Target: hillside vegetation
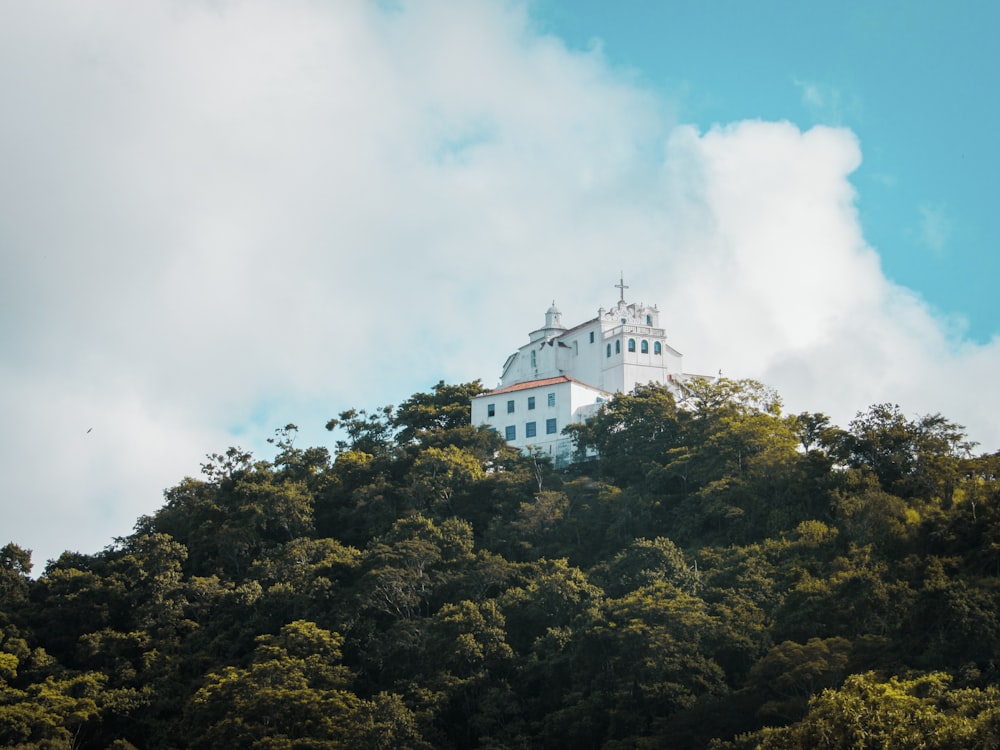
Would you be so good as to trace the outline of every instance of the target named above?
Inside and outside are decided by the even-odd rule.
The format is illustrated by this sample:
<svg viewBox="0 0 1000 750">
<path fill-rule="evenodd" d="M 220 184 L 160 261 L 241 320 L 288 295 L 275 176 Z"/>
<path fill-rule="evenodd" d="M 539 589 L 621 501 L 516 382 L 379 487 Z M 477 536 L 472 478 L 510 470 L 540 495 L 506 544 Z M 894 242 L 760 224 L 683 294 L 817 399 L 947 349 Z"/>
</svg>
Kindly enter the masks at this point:
<svg viewBox="0 0 1000 750">
<path fill-rule="evenodd" d="M 611 400 L 592 422 L 570 429 L 585 460 L 558 472 L 543 457 L 520 455 L 491 430 L 469 426 L 469 398 L 482 384 L 439 385 L 394 407 L 345 411 L 327 425 L 339 439 L 334 450 L 297 446 L 295 425 L 275 431 L 273 457 L 265 461 L 237 448 L 209 456 L 200 473 L 166 490 L 162 508 L 137 522 L 133 533 L 96 554 L 64 553 L 33 579 L 30 553 L 12 542 L 0 550 L 0 746 L 30 748 L 517 748 L 983 748 L 1000 746 L 1000 454 L 974 455 L 961 427 L 938 415 L 910 417 L 891 404 L 871 406 L 842 430 L 821 414 L 782 415 L 778 396 L 755 381 L 693 382 L 680 404 L 667 389 L 649 386 Z"/>
</svg>

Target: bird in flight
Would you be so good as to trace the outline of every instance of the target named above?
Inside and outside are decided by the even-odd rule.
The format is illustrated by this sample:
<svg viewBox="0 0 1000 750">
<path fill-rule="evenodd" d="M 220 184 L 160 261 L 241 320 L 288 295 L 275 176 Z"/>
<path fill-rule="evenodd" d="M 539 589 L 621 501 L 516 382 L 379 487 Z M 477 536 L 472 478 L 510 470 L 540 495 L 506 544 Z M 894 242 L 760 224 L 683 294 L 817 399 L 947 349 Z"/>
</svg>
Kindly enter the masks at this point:
<svg viewBox="0 0 1000 750">
<path fill-rule="evenodd" d="M 92 430 L 93 428 L 92 427 L 87 430 L 87 434 L 89 434 Z"/>
</svg>

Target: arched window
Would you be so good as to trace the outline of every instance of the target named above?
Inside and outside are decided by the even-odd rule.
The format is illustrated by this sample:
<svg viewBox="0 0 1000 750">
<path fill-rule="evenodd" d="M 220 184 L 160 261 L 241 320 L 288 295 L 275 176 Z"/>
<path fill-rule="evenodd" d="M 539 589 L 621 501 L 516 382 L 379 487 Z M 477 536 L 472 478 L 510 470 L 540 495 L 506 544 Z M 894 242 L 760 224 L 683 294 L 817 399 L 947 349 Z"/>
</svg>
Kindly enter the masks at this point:
<svg viewBox="0 0 1000 750">
<path fill-rule="evenodd" d="M 657 341 L 658 342 L 654 342 L 654 354 L 659 356 L 662 352 L 661 343 Z"/>
<path fill-rule="evenodd" d="M 628 351 L 634 353 L 636 350 L 636 343 L 635 339 L 630 338 L 628 341 Z"/>
<path fill-rule="evenodd" d="M 621 341 L 616 339 L 615 344 L 615 352 L 616 354 L 620 354 L 621 350 Z"/>
<path fill-rule="evenodd" d="M 649 354 L 649 345 L 647 340 L 642 340 L 640 348 L 642 354 Z"/>
<path fill-rule="evenodd" d="M 611 356 L 611 345 L 609 342 L 607 345 L 606 352 L 606 356 L 609 357 Z"/>
</svg>

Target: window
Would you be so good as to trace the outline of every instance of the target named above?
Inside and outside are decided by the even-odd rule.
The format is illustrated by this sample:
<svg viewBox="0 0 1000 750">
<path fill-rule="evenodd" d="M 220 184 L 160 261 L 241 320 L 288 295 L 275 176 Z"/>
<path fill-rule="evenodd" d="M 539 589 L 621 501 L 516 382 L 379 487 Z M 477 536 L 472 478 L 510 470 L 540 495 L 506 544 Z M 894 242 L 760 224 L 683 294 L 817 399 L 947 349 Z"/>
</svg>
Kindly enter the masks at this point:
<svg viewBox="0 0 1000 750">
<path fill-rule="evenodd" d="M 532 368 L 536 368 L 537 366 L 536 357 L 536 353 L 533 349 L 530 353 L 530 363 Z"/>
<path fill-rule="evenodd" d="M 515 411 L 515 404 L 514 400 L 508 400 L 507 403 L 507 409 L 506 409 L 508 414 L 516 412 Z"/>
<path fill-rule="evenodd" d="M 525 438 L 531 438 L 536 436 L 536 422 L 527 422 L 525 426 Z"/>
<path fill-rule="evenodd" d="M 592 330 L 589 334 L 589 342 L 594 344 L 595 340 L 595 334 Z"/>
<path fill-rule="evenodd" d="M 646 315 L 646 324 L 647 326 L 651 326 L 652 324 L 651 316 L 650 315 Z"/>
<path fill-rule="evenodd" d="M 516 439 L 516 426 L 510 425 L 505 427 L 505 437 L 507 441 L 512 441 Z"/>
<path fill-rule="evenodd" d="M 495 404 L 491 403 L 487 405 L 487 416 L 490 417 L 494 417 L 495 415 Z"/>
<path fill-rule="evenodd" d="M 547 396 L 547 405 L 550 407 L 554 407 L 556 404 L 556 393 L 549 393 Z"/>
<path fill-rule="evenodd" d="M 658 342 L 654 342 L 654 354 L 659 355 L 662 353 L 661 343 L 657 341 Z"/>
<path fill-rule="evenodd" d="M 546 434 L 555 434 L 557 431 L 557 422 L 556 418 L 546 419 Z"/>
<path fill-rule="evenodd" d="M 611 356 L 611 344 L 609 343 L 608 342 L 606 352 L 606 356 L 609 357 Z"/>
<path fill-rule="evenodd" d="M 647 340 L 642 340 L 640 348 L 642 354 L 649 354 L 649 344 Z"/>
<path fill-rule="evenodd" d="M 636 343 L 635 339 L 630 338 L 628 341 L 628 351 L 634 353 L 636 350 Z"/>
<path fill-rule="evenodd" d="M 535 408 L 535 397 L 533 396 L 529 396 L 527 400 L 527 406 L 528 410 L 534 410 Z"/>
<path fill-rule="evenodd" d="M 615 344 L 615 353 L 620 355 L 621 351 L 621 341 L 616 339 Z"/>
</svg>

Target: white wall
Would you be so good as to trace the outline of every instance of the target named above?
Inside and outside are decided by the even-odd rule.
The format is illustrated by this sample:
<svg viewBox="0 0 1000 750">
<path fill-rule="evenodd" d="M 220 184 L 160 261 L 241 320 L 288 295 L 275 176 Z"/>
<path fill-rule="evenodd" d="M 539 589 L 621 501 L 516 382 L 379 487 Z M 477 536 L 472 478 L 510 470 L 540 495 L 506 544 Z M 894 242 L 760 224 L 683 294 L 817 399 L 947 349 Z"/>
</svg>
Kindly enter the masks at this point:
<svg viewBox="0 0 1000 750">
<path fill-rule="evenodd" d="M 514 439 L 507 441 L 513 446 L 538 448 L 561 463 L 568 462 L 572 449 L 571 442 L 560 434 L 567 424 L 581 422 L 596 412 L 598 403 L 614 392 L 630 392 L 637 384 L 658 383 L 667 384 L 682 378 L 682 357 L 667 344 L 665 331 L 659 328 L 659 312 L 655 307 L 619 302 L 614 308 L 599 310 L 596 318 L 569 329 L 562 328 L 557 320 L 547 315 L 546 326 L 529 334 L 529 341 L 509 359 L 501 376 L 501 389 L 472 400 L 472 422 L 476 425 L 487 424 L 506 437 L 508 425 L 514 428 Z M 566 376 L 578 382 L 564 381 L 548 385 L 528 386 L 531 381 Z M 557 419 L 555 434 L 546 433 L 546 419 Z M 536 435 L 528 437 L 525 428 L 530 421 L 535 423 Z M 556 393 L 556 406 L 548 406 L 548 393 Z M 628 352 L 629 338 L 636 341 L 635 352 Z M 534 397 L 536 409 L 528 410 L 528 399 Z M 507 413 L 507 401 L 514 403 L 514 413 Z M 642 353 L 642 340 L 648 341 L 648 353 Z M 495 415 L 489 417 L 488 406 L 494 404 Z M 610 358 L 606 354 L 608 343 L 612 346 Z M 660 343 L 661 353 L 655 354 L 656 343 Z M 528 387 L 508 390 L 520 384 Z M 619 352 L 615 351 L 615 342 L 620 344 Z"/>
<path fill-rule="evenodd" d="M 610 397 L 608 393 L 571 381 L 560 382 L 512 390 L 503 389 L 472 398 L 472 421 L 474 425 L 487 425 L 506 438 L 508 427 L 514 427 L 514 438 L 507 441 L 512 446 L 522 450 L 529 446 L 551 456 L 560 464 L 568 461 L 573 450 L 572 442 L 561 433 L 567 424 L 582 422 L 596 411 L 600 403 Z M 549 419 L 555 419 L 555 433 L 546 431 Z M 535 436 L 527 436 L 527 424 L 534 422 Z M 529 400 L 534 398 L 534 409 L 529 408 Z M 494 408 L 493 416 L 488 415 L 491 403 Z M 513 412 L 508 411 L 508 402 L 513 403 Z M 554 405 L 549 404 L 550 393 L 554 398 Z"/>
</svg>

